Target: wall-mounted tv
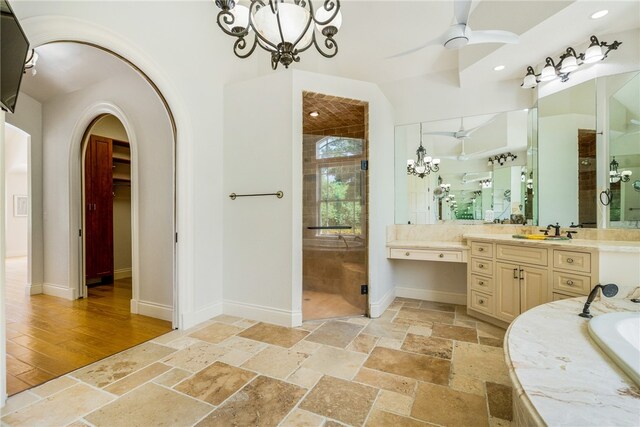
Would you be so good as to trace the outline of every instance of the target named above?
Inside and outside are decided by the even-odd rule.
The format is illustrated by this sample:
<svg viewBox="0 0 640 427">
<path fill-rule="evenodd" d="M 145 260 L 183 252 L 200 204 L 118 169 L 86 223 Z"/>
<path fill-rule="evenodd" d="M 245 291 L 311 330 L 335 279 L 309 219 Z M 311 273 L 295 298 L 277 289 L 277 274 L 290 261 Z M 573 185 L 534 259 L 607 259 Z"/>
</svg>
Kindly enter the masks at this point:
<svg viewBox="0 0 640 427">
<path fill-rule="evenodd" d="M 29 49 L 29 43 L 20 25 L 11 8 L 6 0 L 0 0 L 0 10 L 1 14 L 0 27 L 0 101 L 2 109 L 12 112 L 14 112 L 24 70 L 24 66 Z"/>
</svg>

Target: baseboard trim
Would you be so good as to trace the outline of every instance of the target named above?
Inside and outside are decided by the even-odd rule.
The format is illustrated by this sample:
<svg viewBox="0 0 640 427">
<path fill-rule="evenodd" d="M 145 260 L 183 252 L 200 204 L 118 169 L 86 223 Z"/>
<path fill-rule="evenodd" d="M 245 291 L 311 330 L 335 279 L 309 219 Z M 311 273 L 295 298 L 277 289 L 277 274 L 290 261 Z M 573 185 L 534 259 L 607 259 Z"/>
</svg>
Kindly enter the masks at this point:
<svg viewBox="0 0 640 427">
<path fill-rule="evenodd" d="M 223 313 L 250 319 L 288 327 L 294 327 L 302 324 L 302 313 L 299 311 L 295 312 L 287 310 L 264 306 L 227 300 L 223 301 Z"/>
<path fill-rule="evenodd" d="M 26 295 L 33 295 L 42 294 L 43 292 L 43 285 L 44 284 L 41 283 L 37 284 L 28 284 L 26 288 Z"/>
<path fill-rule="evenodd" d="M 49 283 L 44 283 L 42 286 L 42 293 L 46 295 L 54 296 L 63 298 L 69 300 L 73 300 L 77 299 L 77 290 L 66 287 L 61 285 Z"/>
<path fill-rule="evenodd" d="M 182 329 L 188 329 L 223 313 L 223 303 L 216 303 L 200 309 L 196 311 L 189 313 L 183 313 L 181 317 L 182 321 L 180 327 Z"/>
<path fill-rule="evenodd" d="M 371 302 L 369 309 L 369 314 L 371 318 L 375 318 L 380 317 L 393 301 L 396 295 L 396 288 L 392 288 L 377 302 Z"/>
<path fill-rule="evenodd" d="M 136 300 L 131 299 L 131 312 L 137 314 L 143 315 L 159 319 L 169 321 L 173 321 L 173 309 L 171 306 L 144 301 Z"/>
<path fill-rule="evenodd" d="M 465 293 L 456 293 L 441 291 L 401 287 L 396 287 L 395 292 L 396 296 L 400 297 L 417 299 L 451 304 L 466 305 L 467 303 L 467 297 Z"/>
<path fill-rule="evenodd" d="M 130 268 L 126 268 L 122 269 L 114 270 L 114 280 L 116 280 L 133 277 L 132 276 L 132 269 Z"/>
</svg>

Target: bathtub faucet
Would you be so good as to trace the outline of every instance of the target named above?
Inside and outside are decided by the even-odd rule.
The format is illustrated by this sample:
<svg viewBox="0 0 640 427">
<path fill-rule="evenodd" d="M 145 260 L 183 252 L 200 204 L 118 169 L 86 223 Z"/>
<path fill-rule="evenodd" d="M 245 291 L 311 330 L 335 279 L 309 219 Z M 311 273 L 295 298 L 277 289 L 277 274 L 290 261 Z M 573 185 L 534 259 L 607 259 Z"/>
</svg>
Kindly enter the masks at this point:
<svg viewBox="0 0 640 427">
<path fill-rule="evenodd" d="M 590 318 L 594 317 L 590 313 L 589 308 L 591 304 L 595 298 L 597 294 L 599 289 L 602 289 L 602 294 L 606 297 L 611 297 L 615 296 L 618 292 L 618 286 L 615 284 L 609 284 L 605 285 L 597 284 L 590 293 L 584 305 L 582 313 L 578 315 L 585 318 Z"/>
</svg>

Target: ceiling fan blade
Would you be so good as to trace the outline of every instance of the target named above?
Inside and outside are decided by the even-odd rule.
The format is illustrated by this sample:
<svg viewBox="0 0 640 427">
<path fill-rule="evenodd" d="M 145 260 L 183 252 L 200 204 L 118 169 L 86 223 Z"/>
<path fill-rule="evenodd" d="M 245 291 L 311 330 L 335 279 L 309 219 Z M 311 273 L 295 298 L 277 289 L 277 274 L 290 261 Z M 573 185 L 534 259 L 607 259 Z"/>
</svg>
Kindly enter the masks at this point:
<svg viewBox="0 0 640 427">
<path fill-rule="evenodd" d="M 476 31 L 472 31 L 468 34 L 469 40 L 468 44 L 495 43 L 517 44 L 519 41 L 519 36 L 516 34 L 508 31 L 498 30 L 480 30 Z"/>
<path fill-rule="evenodd" d="M 386 57 L 385 59 L 391 59 L 411 54 L 418 51 L 430 46 L 436 45 L 440 45 L 443 43 L 441 40 L 442 37 L 439 37 L 414 48 L 407 50 L 391 56 Z"/>
<path fill-rule="evenodd" d="M 423 135 L 433 135 L 446 136 L 456 138 L 456 132 L 424 132 Z"/>
<path fill-rule="evenodd" d="M 497 117 L 497 115 L 494 115 L 491 119 L 473 128 L 469 129 L 465 131 L 465 135 L 466 137 L 470 137 L 472 133 L 479 129 L 484 127 L 493 122 Z"/>
<path fill-rule="evenodd" d="M 470 12 L 471 4 L 471 0 L 454 0 L 454 15 L 456 20 L 458 24 L 467 24 Z"/>
</svg>

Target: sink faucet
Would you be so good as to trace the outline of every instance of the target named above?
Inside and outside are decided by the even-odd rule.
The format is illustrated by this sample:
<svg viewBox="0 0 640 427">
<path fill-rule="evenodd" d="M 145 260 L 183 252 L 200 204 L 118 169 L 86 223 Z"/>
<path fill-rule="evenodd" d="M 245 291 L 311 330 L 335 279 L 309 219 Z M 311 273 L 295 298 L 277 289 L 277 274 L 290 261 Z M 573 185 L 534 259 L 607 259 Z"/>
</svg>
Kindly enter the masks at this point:
<svg viewBox="0 0 640 427">
<path fill-rule="evenodd" d="M 552 228 L 556 229 L 555 230 L 555 232 L 554 236 L 559 237 L 560 235 L 560 231 L 561 227 L 558 222 L 554 225 L 551 224 L 547 226 L 547 230 L 549 230 Z"/>
</svg>

